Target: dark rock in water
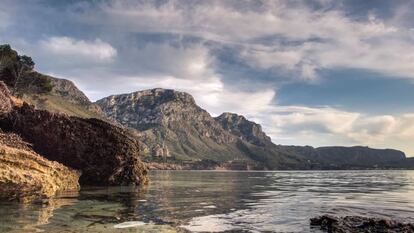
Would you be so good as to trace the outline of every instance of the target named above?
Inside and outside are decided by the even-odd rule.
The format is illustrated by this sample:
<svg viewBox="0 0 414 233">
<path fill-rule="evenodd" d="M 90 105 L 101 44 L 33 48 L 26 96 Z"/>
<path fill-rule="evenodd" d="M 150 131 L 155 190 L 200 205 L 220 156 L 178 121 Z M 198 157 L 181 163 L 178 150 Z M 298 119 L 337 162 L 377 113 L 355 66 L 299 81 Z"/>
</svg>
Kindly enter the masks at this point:
<svg viewBox="0 0 414 233">
<path fill-rule="evenodd" d="M 56 161 L 75 169 L 82 171 L 82 175 L 80 179 L 80 184 L 99 185 L 118 185 L 141 184 L 147 182 L 147 169 L 143 163 L 139 160 L 139 141 L 132 135 L 127 130 L 97 119 L 86 119 L 59 114 L 51 113 L 44 110 L 37 110 L 25 103 L 21 107 L 15 106 L 13 109 L 4 119 L 0 120 L 0 127 L 4 130 L 13 132 L 18 134 L 26 141 L 32 144 L 35 151 L 48 159 Z"/>
<path fill-rule="evenodd" d="M 310 219 L 310 226 L 319 226 L 321 230 L 326 231 L 330 233 L 375 233 L 379 232 L 384 233 L 405 233 L 414 232 L 414 224 L 398 222 L 399 221 L 380 218 L 372 218 L 356 216 L 336 217 L 334 216 L 325 215 Z"/>
</svg>

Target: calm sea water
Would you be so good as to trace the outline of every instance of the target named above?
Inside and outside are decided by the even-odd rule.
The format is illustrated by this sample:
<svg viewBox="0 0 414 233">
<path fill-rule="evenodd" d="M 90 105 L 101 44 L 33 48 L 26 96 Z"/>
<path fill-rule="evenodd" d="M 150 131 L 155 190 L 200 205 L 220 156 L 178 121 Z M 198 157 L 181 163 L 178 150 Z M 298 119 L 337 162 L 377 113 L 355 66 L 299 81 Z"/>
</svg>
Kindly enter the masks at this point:
<svg viewBox="0 0 414 233">
<path fill-rule="evenodd" d="M 227 232 L 320 232 L 309 227 L 309 218 L 322 214 L 376 216 L 397 218 L 406 221 L 414 222 L 414 171 L 303 171 L 281 172 L 228 172 L 206 171 L 154 171 L 150 173 L 151 185 L 139 189 L 132 187 L 83 187 L 80 193 L 67 193 L 54 200 L 48 205 L 20 205 L 9 203 L 0 203 L 0 232 Z"/>
</svg>

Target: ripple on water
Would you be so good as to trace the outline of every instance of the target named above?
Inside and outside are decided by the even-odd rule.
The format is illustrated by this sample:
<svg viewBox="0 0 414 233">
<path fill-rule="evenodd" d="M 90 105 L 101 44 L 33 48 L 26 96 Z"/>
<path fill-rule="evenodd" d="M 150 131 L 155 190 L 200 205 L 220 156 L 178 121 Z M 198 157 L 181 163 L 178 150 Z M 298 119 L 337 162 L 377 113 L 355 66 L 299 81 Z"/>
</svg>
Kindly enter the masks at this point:
<svg viewBox="0 0 414 233">
<path fill-rule="evenodd" d="M 294 232 L 318 232 L 309 227 L 309 218 L 322 214 L 349 215 L 358 215 L 397 218 L 414 222 L 414 171 L 323 171 L 261 172 L 221 172 L 173 171 L 169 172 L 159 171 L 151 171 L 151 184 L 143 188 L 129 187 L 83 187 L 79 195 L 75 197 L 57 199 L 54 206 L 31 205 L 27 206 L 16 205 L 9 203 L 0 203 L 0 232 L 102 232 L 177 232 L 188 231 L 199 232 L 244 231 L 261 232 L 265 231 Z"/>
</svg>

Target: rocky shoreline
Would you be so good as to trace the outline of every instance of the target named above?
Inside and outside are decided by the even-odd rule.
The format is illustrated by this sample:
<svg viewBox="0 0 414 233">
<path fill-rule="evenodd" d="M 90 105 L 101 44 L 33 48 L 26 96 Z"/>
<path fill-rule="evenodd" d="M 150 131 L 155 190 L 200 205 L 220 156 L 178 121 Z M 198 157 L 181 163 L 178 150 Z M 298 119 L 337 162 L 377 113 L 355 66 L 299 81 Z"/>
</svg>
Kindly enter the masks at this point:
<svg viewBox="0 0 414 233">
<path fill-rule="evenodd" d="M 98 185 L 140 185 L 148 182 L 146 165 L 140 161 L 139 141 L 125 129 L 97 119 L 85 119 L 36 109 L 28 104 L 18 100 L 11 96 L 6 85 L 0 81 L 0 200 L 15 200 L 23 202 L 43 201 L 54 196 L 58 192 L 79 189 L 79 184 Z"/>
<path fill-rule="evenodd" d="M 393 220 L 382 218 L 373 218 L 357 216 L 353 216 L 339 217 L 327 215 L 320 216 L 310 219 L 310 225 L 314 227 L 318 227 L 322 230 L 331 233 L 376 233 L 380 232 L 385 233 L 405 233 L 414 232 L 414 223 L 406 223 L 395 220 Z"/>
</svg>

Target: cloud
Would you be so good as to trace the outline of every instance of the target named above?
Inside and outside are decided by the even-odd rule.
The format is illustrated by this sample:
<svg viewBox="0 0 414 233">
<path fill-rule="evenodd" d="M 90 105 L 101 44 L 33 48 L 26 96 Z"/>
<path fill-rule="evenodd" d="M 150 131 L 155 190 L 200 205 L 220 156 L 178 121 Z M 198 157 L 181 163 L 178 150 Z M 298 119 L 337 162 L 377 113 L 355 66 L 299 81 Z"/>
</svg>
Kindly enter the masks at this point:
<svg viewBox="0 0 414 233">
<path fill-rule="evenodd" d="M 332 145 L 333 141 L 343 145 L 368 145 L 373 147 L 388 148 L 392 147 L 396 148 L 400 148 L 410 153 L 414 153 L 414 149 L 409 142 L 414 140 L 414 115 L 410 114 L 404 114 L 395 116 L 387 115 L 369 115 L 360 113 L 344 111 L 329 107 L 313 108 L 297 106 L 275 106 L 269 113 L 269 117 L 264 120 L 269 131 L 274 141 L 282 143 L 293 144 L 297 143 L 323 146 Z"/>
<path fill-rule="evenodd" d="M 392 21 L 388 23 L 372 14 L 365 19 L 352 19 L 339 9 L 316 9 L 304 4 L 291 4 L 287 1 L 263 1 L 258 6 L 248 1 L 241 2 L 235 1 L 211 1 L 207 2 L 183 1 L 168 1 L 161 3 L 153 1 L 138 2 L 132 1 L 111 1 L 100 5 L 100 13 L 91 16 L 87 11 L 82 17 L 85 22 L 117 28 L 123 27 L 130 31 L 137 33 L 163 33 L 197 37 L 206 40 L 214 41 L 224 45 L 235 45 L 242 51 L 241 56 L 251 67 L 262 69 L 272 69 L 276 72 L 290 72 L 290 77 L 297 77 L 301 79 L 316 79 L 319 70 L 324 69 L 346 68 L 365 69 L 390 75 L 414 78 L 414 69 L 412 65 L 412 58 L 414 54 L 414 32 Z"/>
<path fill-rule="evenodd" d="M 67 37 L 50 37 L 49 39 L 43 40 L 39 42 L 40 47 L 47 52 L 52 54 L 56 57 L 63 57 L 64 59 L 76 57 L 80 58 L 79 57 L 96 61 L 109 61 L 113 59 L 117 54 L 117 50 L 107 43 L 102 41 L 98 38 L 93 41 L 77 40 L 73 38 Z"/>
<path fill-rule="evenodd" d="M 261 1 L 219 0 L 206 1 L 184 0 L 150 1 L 123 1 L 111 0 L 76 3 L 63 3 L 47 6 L 40 4 L 26 5 L 13 2 L 16 12 L 9 17 L 0 8 L 0 29 L 9 22 L 13 22 L 10 33 L 1 36 L 16 44 L 20 51 L 33 57 L 40 71 L 60 77 L 71 79 L 94 100 L 110 95 L 157 87 L 171 88 L 191 93 L 199 105 L 215 115 L 225 111 L 240 113 L 261 124 L 276 143 L 323 145 L 347 145 L 362 144 L 371 146 L 400 148 L 414 154 L 410 146 L 414 138 L 414 114 L 383 115 L 346 111 L 332 107 L 281 106 L 276 104 L 279 79 L 286 81 L 314 81 L 320 78 L 320 71 L 340 69 L 361 69 L 382 74 L 388 78 L 414 78 L 414 32 L 408 24 L 411 6 L 389 10 L 392 15 L 387 18 L 368 12 L 355 18 L 332 0 L 305 1 L 265 0 Z M 45 18 L 56 19 L 43 28 Z"/>
</svg>

